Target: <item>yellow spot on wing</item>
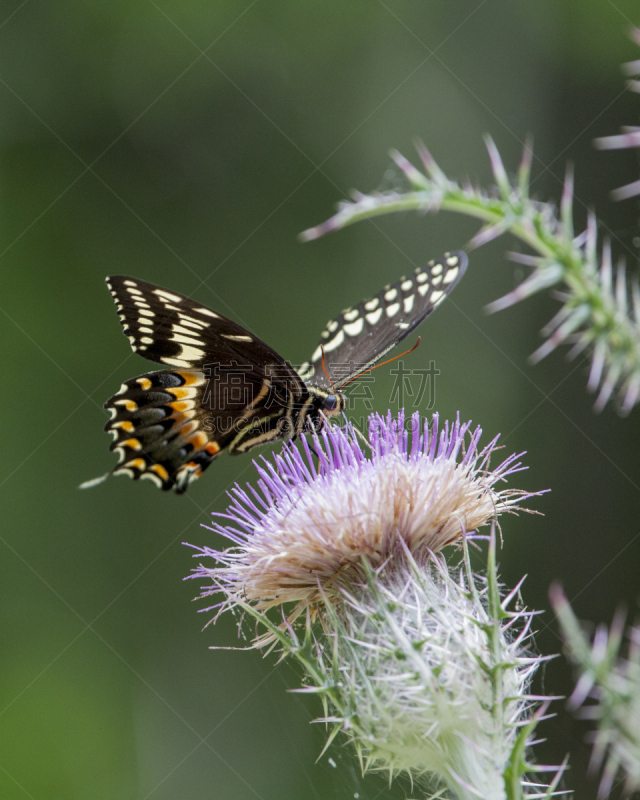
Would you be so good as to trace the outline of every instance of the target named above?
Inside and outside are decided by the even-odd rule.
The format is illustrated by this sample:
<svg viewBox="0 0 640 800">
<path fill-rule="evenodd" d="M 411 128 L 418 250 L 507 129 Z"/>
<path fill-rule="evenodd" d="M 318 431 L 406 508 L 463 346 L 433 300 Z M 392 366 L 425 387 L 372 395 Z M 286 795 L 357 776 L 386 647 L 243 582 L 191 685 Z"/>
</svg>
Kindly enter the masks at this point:
<svg viewBox="0 0 640 800">
<path fill-rule="evenodd" d="M 133 468 L 137 469 L 141 471 L 144 471 L 146 467 L 146 463 L 144 459 L 140 458 L 136 458 L 126 463 L 123 467 Z"/>
<path fill-rule="evenodd" d="M 174 395 L 178 400 L 195 397 L 196 392 L 194 388 L 189 388 L 186 386 L 181 387 L 172 387 L 166 389 L 167 393 Z"/>
<path fill-rule="evenodd" d="M 134 427 L 133 423 L 129 420 L 125 420 L 123 421 L 115 422 L 112 427 L 115 428 L 121 428 L 129 433 L 134 431 Z"/>
<path fill-rule="evenodd" d="M 199 339 L 193 336 L 193 332 L 189 331 L 187 332 L 192 334 L 191 336 L 186 336 L 182 334 L 178 333 L 172 333 L 171 340 L 182 344 L 189 345 L 193 345 L 200 346 L 204 343 Z"/>
<path fill-rule="evenodd" d="M 144 472 L 140 475 L 140 479 L 146 479 L 150 480 L 155 484 L 157 488 L 162 488 L 163 483 L 161 479 L 156 475 L 149 472 Z"/>
<path fill-rule="evenodd" d="M 364 319 L 360 318 L 354 322 L 347 324 L 343 325 L 343 330 L 350 336 L 354 336 L 358 335 L 362 332 L 364 325 Z"/>
<path fill-rule="evenodd" d="M 398 303 L 393 303 L 387 307 L 386 312 L 387 316 L 390 317 L 394 316 L 400 308 L 400 304 Z"/>
<path fill-rule="evenodd" d="M 324 346 L 325 352 L 331 352 L 342 344 L 344 340 L 344 331 L 340 330 L 334 338 Z"/>
<path fill-rule="evenodd" d="M 207 308 L 203 307 L 198 307 L 200 308 L 194 308 L 193 310 L 199 313 L 215 318 L 219 318 L 219 315 Z"/>
<path fill-rule="evenodd" d="M 191 444 L 196 451 L 201 449 L 207 444 L 208 440 L 208 436 L 202 431 L 197 431 L 196 433 L 189 437 L 187 441 Z"/>
<path fill-rule="evenodd" d="M 163 481 L 167 481 L 169 477 L 168 473 L 165 467 L 160 464 L 153 464 L 149 469 L 156 473 Z"/>
<path fill-rule="evenodd" d="M 187 368 L 192 366 L 190 362 L 185 360 L 176 358 L 168 357 L 162 357 L 161 360 L 165 364 L 182 368 Z"/>
<path fill-rule="evenodd" d="M 127 411 L 135 411 L 138 407 L 136 403 L 132 400 L 126 399 L 114 401 L 114 405 L 120 405 L 124 406 Z"/>
<path fill-rule="evenodd" d="M 199 385 L 204 382 L 204 377 L 201 372 L 191 371 L 186 371 L 177 373 L 185 382 L 185 386 Z"/>
<path fill-rule="evenodd" d="M 153 292 L 162 299 L 166 298 L 171 301 L 179 303 L 182 299 L 181 297 L 173 294 L 165 290 L 161 289 L 154 289 Z"/>
<path fill-rule="evenodd" d="M 178 400 L 167 404 L 177 412 L 181 412 L 189 410 L 194 408 L 195 404 L 193 400 Z"/>
</svg>

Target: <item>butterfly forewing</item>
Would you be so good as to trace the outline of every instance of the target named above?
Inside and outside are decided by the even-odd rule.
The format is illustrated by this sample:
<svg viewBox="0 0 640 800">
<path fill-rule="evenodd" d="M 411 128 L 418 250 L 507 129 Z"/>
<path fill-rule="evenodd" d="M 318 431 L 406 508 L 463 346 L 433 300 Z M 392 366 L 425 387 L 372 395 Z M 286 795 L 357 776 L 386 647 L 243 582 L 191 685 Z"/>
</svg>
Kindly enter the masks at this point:
<svg viewBox="0 0 640 800">
<path fill-rule="evenodd" d="M 252 365 L 264 376 L 266 366 L 277 365 L 279 371 L 291 382 L 300 382 L 296 372 L 269 346 L 237 323 L 191 299 L 153 284 L 125 276 L 109 276 L 106 281 L 113 297 L 124 329 L 134 351 L 146 358 L 165 366 L 189 369 L 202 368 L 213 363 L 228 363 L 232 361 Z"/>
<path fill-rule="evenodd" d="M 322 370 L 322 348 L 325 354 L 325 366 L 337 388 L 359 372 L 373 365 L 398 343 L 404 339 L 434 311 L 458 283 L 466 269 L 468 261 L 465 252 L 453 252 L 431 261 L 424 267 L 388 286 L 370 299 L 344 311 L 328 323 L 308 365 L 304 365 L 300 372 L 307 381 L 313 375 L 313 382 L 324 389 L 332 386 Z"/>
</svg>

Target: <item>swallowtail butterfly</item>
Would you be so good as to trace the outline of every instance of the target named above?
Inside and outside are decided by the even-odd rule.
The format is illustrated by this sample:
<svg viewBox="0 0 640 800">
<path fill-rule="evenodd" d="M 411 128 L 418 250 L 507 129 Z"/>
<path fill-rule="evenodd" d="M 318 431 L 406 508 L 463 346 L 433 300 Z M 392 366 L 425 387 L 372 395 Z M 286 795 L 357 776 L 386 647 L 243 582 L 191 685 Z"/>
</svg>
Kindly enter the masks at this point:
<svg viewBox="0 0 640 800">
<path fill-rule="evenodd" d="M 187 297 L 144 281 L 124 276 L 112 276 L 105 280 L 114 298 L 124 330 L 134 351 L 164 368 L 129 380 L 104 405 L 112 415 L 105 429 L 115 437 L 110 449 L 119 454 L 120 462 L 110 473 L 81 485 L 83 489 L 97 484 L 111 474 L 150 479 L 160 488 L 182 493 L 223 450 L 239 454 L 265 442 L 296 436 L 306 430 L 318 430 L 327 418 L 341 413 L 346 406 L 346 397 L 340 390 L 350 379 L 371 367 L 418 326 L 442 302 L 459 281 L 467 267 L 467 256 L 461 252 L 449 253 L 382 290 L 376 296 L 342 312 L 328 323 L 310 360 L 296 370 L 264 342 L 233 321 Z M 323 350 L 327 370 L 331 381 L 322 368 Z"/>
</svg>

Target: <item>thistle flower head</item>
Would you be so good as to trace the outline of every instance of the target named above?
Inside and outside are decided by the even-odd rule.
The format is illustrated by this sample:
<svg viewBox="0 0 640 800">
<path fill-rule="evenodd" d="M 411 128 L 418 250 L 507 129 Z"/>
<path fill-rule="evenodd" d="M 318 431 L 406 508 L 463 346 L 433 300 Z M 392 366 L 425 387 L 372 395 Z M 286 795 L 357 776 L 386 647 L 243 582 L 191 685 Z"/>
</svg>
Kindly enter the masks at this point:
<svg viewBox="0 0 640 800">
<path fill-rule="evenodd" d="M 303 690 L 320 696 L 326 712 L 319 720 L 331 728 L 327 746 L 340 731 L 353 743 L 364 769 L 386 769 L 390 775 L 401 772 L 438 790 L 445 788 L 458 799 L 512 800 L 543 795 L 524 777 L 533 767 L 523 756 L 541 714 L 539 699 L 528 694 L 529 681 L 541 660 L 526 650 L 532 613 L 509 607 L 517 592 L 502 598 L 497 583 L 494 528 L 499 514 L 520 510 L 519 502 L 532 494 L 495 485 L 523 468 L 514 454 L 492 469 L 489 464 L 498 439 L 479 449 L 480 429 L 457 421 L 440 429 L 437 414 L 428 422 L 413 414 L 406 429 L 404 415 L 370 416 L 368 447 L 364 448 L 352 427 L 324 429 L 320 437 L 285 446 L 281 454 L 258 464 L 258 489 L 234 487 L 224 520 L 210 528 L 233 542 L 229 549 L 197 548 L 197 555 L 215 558 L 215 566 L 200 565 L 191 576 L 210 581 L 202 596 L 218 594 L 217 613 L 238 607 L 267 632 L 252 643 L 256 648 L 272 642 L 301 663 L 307 678 Z M 486 578 L 471 573 L 466 534 L 492 523 Z M 463 560 L 451 570 L 439 550 L 455 541 L 462 544 Z M 269 608 L 293 603 L 293 611 L 280 610 L 280 619 L 271 619 Z M 291 623 L 305 609 L 301 625 Z M 544 795 L 553 796 L 554 782 Z"/>
<path fill-rule="evenodd" d="M 392 565 L 406 551 L 422 566 L 439 550 L 506 512 L 514 512 L 527 493 L 511 489 L 497 489 L 494 485 L 523 468 L 514 454 L 491 471 L 489 462 L 498 439 L 479 449 L 480 427 L 470 434 L 470 424 L 446 423 L 440 431 L 437 413 L 430 424 L 414 413 L 406 431 L 403 412 L 394 418 L 390 413 L 384 418 L 373 414 L 369 421 L 369 453 L 365 450 L 350 426 L 325 428 L 319 438 L 303 439 L 301 448 L 286 445 L 281 454 L 257 464 L 259 489 L 235 487 L 230 494 L 232 501 L 223 517 L 231 524 L 216 523 L 210 528 L 233 542 L 234 547 L 221 551 L 205 547 L 199 553 L 215 558 L 219 566 L 197 568 L 194 577 L 212 578 L 211 594 L 222 590 L 228 607 L 239 596 L 262 609 L 297 601 L 299 610 L 344 586 L 362 580 L 363 556 L 374 570 L 385 563 Z"/>
</svg>

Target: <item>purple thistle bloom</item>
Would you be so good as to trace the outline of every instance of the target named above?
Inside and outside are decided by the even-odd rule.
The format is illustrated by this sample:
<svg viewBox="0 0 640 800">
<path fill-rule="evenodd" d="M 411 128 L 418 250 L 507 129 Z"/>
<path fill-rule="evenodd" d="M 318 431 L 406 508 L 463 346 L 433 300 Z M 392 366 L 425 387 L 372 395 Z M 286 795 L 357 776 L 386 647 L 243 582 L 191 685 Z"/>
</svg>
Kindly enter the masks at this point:
<svg viewBox="0 0 640 800">
<path fill-rule="evenodd" d="M 445 423 L 441 431 L 437 413 L 430 423 L 415 412 L 405 428 L 404 411 L 394 417 L 389 411 L 386 417 L 374 414 L 369 417 L 369 453 L 364 449 L 352 425 L 326 427 L 319 437 L 301 438 L 299 447 L 287 443 L 280 454 L 256 464 L 259 488 L 235 486 L 229 494 L 231 502 L 224 514 L 213 514 L 227 522 L 204 526 L 231 541 L 232 547 L 222 550 L 199 546 L 197 556 L 212 557 L 218 564 L 212 567 L 200 565 L 190 577 L 211 580 L 202 597 L 222 593 L 223 599 L 213 607 L 220 613 L 242 600 L 262 610 L 290 602 L 298 604 L 289 619 L 322 600 L 365 580 L 364 556 L 370 568 L 390 570 L 405 562 L 407 552 L 419 567 L 425 567 L 437 551 L 504 514 L 524 510 L 517 503 L 535 494 L 513 489 L 495 489 L 496 484 L 525 468 L 518 460 L 522 454 L 511 455 L 491 471 L 489 462 L 497 443 L 497 437 L 479 450 L 480 427 L 471 432 L 471 423 Z"/>
</svg>

